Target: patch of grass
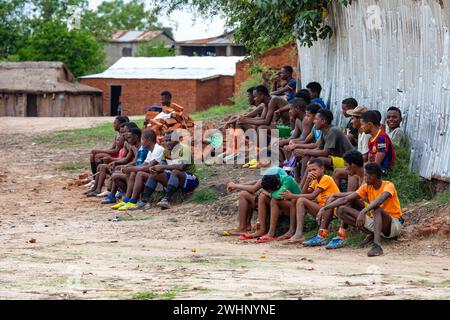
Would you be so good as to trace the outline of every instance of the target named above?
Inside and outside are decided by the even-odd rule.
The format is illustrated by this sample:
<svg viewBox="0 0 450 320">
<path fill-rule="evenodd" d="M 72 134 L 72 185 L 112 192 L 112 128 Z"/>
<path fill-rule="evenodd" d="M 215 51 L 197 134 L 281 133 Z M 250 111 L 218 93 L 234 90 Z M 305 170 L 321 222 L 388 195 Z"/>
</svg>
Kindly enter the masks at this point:
<svg viewBox="0 0 450 320">
<path fill-rule="evenodd" d="M 33 139 L 33 142 L 46 145 L 51 149 L 66 149 L 86 147 L 91 147 L 100 144 L 111 143 L 114 138 L 115 134 L 111 123 L 106 124 L 91 128 L 70 130 L 54 133 L 48 135 L 38 136 Z M 143 126 L 144 119 L 140 119 L 134 121 L 139 127 Z"/>
<path fill-rule="evenodd" d="M 142 292 L 140 293 L 134 294 L 132 297 L 132 299 L 139 300 L 147 300 L 160 299 L 164 299 L 168 300 L 173 299 L 176 295 L 175 293 L 171 292 L 167 292 L 159 294 L 158 293 L 148 292 Z"/>
<path fill-rule="evenodd" d="M 234 97 L 230 99 L 235 104 L 232 106 L 227 106 L 221 105 L 210 107 L 209 109 L 192 114 L 191 116 L 194 121 L 206 121 L 221 120 L 228 116 L 237 114 L 250 108 L 247 99 L 247 88 L 254 87 L 262 83 L 262 72 L 259 72 L 252 75 L 245 81 L 240 86 L 238 94 Z"/>
<path fill-rule="evenodd" d="M 77 172 L 88 169 L 88 161 L 84 161 L 80 160 L 78 161 L 72 161 L 61 164 L 56 166 L 56 170 L 58 171 L 73 172 Z"/>
<path fill-rule="evenodd" d="M 235 114 L 248 109 L 248 105 L 237 105 L 229 106 L 220 105 L 214 106 L 206 110 L 194 113 L 191 116 L 194 121 L 204 121 L 221 120 L 227 116 Z"/>
<path fill-rule="evenodd" d="M 219 175 L 215 171 L 208 167 L 203 165 L 197 165 L 196 167 L 195 174 L 201 183 L 202 182 L 208 181 L 208 179 L 214 176 L 215 176 Z"/>
<path fill-rule="evenodd" d="M 215 201 L 219 199 L 219 194 L 216 190 L 212 189 L 203 189 L 195 192 L 193 196 L 191 201 L 195 203 L 200 204 L 207 203 Z"/>
<path fill-rule="evenodd" d="M 438 205 L 446 205 L 450 204 L 450 189 L 445 192 L 438 194 L 434 200 Z"/>
<path fill-rule="evenodd" d="M 410 148 L 406 146 L 404 147 L 399 147 L 396 149 L 397 155 L 394 171 L 388 174 L 385 179 L 393 182 L 396 187 L 402 207 L 406 207 L 413 202 L 424 199 L 428 200 L 432 198 L 432 191 L 430 182 L 422 178 L 415 172 L 409 171 Z"/>
</svg>

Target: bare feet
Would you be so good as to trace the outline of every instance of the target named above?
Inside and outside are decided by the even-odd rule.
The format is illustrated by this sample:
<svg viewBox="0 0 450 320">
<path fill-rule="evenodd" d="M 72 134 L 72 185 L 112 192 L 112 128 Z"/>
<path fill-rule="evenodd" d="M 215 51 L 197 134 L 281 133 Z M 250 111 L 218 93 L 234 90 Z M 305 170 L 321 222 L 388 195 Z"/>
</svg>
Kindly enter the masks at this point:
<svg viewBox="0 0 450 320">
<path fill-rule="evenodd" d="M 285 242 L 286 245 L 293 244 L 299 244 L 303 243 L 305 239 L 303 238 L 305 237 L 296 237 L 295 235 L 293 236 Z"/>
<path fill-rule="evenodd" d="M 282 241 L 290 239 L 294 234 L 293 232 L 288 232 L 278 238 L 278 241 Z"/>
</svg>

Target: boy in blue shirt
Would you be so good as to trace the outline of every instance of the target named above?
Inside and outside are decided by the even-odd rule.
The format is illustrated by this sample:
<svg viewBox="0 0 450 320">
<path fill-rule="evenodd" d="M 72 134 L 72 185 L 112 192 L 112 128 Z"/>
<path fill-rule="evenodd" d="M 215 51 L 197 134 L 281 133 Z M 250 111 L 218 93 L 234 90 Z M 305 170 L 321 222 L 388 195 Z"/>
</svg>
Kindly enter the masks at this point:
<svg viewBox="0 0 450 320">
<path fill-rule="evenodd" d="M 282 67 L 280 74 L 280 78 L 281 80 L 286 82 L 286 85 L 282 88 L 278 90 L 272 92 L 271 95 L 280 96 L 285 95 L 288 102 L 292 101 L 295 97 L 296 90 L 297 84 L 296 80 L 292 77 L 294 71 L 292 67 L 287 65 Z"/>
<path fill-rule="evenodd" d="M 322 89 L 321 85 L 317 82 L 310 82 L 306 87 L 310 93 L 311 99 L 311 103 L 315 103 L 319 104 L 322 108 L 327 109 L 329 109 L 325 104 L 321 97 L 320 97 Z"/>
</svg>

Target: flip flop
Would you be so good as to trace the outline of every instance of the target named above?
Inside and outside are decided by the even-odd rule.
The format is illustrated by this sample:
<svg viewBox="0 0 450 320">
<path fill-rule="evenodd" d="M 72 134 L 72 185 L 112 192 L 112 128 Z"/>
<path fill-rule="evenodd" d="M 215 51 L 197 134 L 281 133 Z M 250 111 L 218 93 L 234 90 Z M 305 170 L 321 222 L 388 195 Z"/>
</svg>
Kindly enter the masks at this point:
<svg viewBox="0 0 450 320">
<path fill-rule="evenodd" d="M 263 237 L 258 238 L 256 242 L 257 243 L 265 243 L 270 242 L 277 241 L 277 238 L 275 237 L 261 236 Z"/>
<path fill-rule="evenodd" d="M 241 240 L 251 240 L 257 238 L 251 234 L 245 234 L 243 235 L 242 235 L 238 238 Z"/>
<path fill-rule="evenodd" d="M 231 233 L 229 231 L 225 230 L 221 231 L 220 231 L 217 233 L 221 236 L 231 236 Z"/>
</svg>

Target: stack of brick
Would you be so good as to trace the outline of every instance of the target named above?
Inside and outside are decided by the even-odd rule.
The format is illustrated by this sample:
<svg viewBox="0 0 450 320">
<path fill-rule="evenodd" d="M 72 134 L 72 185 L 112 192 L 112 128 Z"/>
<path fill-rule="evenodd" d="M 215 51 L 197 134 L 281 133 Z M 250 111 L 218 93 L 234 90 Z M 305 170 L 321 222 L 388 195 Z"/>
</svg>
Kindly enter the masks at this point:
<svg viewBox="0 0 450 320">
<path fill-rule="evenodd" d="M 171 117 L 167 119 L 154 119 L 161 113 L 154 111 L 148 111 L 146 114 L 146 120 L 148 124 L 147 129 L 150 129 L 154 131 L 158 137 L 164 137 L 165 132 L 174 130 L 179 129 L 185 129 L 189 131 L 193 135 L 194 122 L 189 115 L 184 112 L 184 108 L 178 104 L 172 103 L 170 107 L 164 107 L 162 112 L 166 114 L 171 114 Z"/>
</svg>

